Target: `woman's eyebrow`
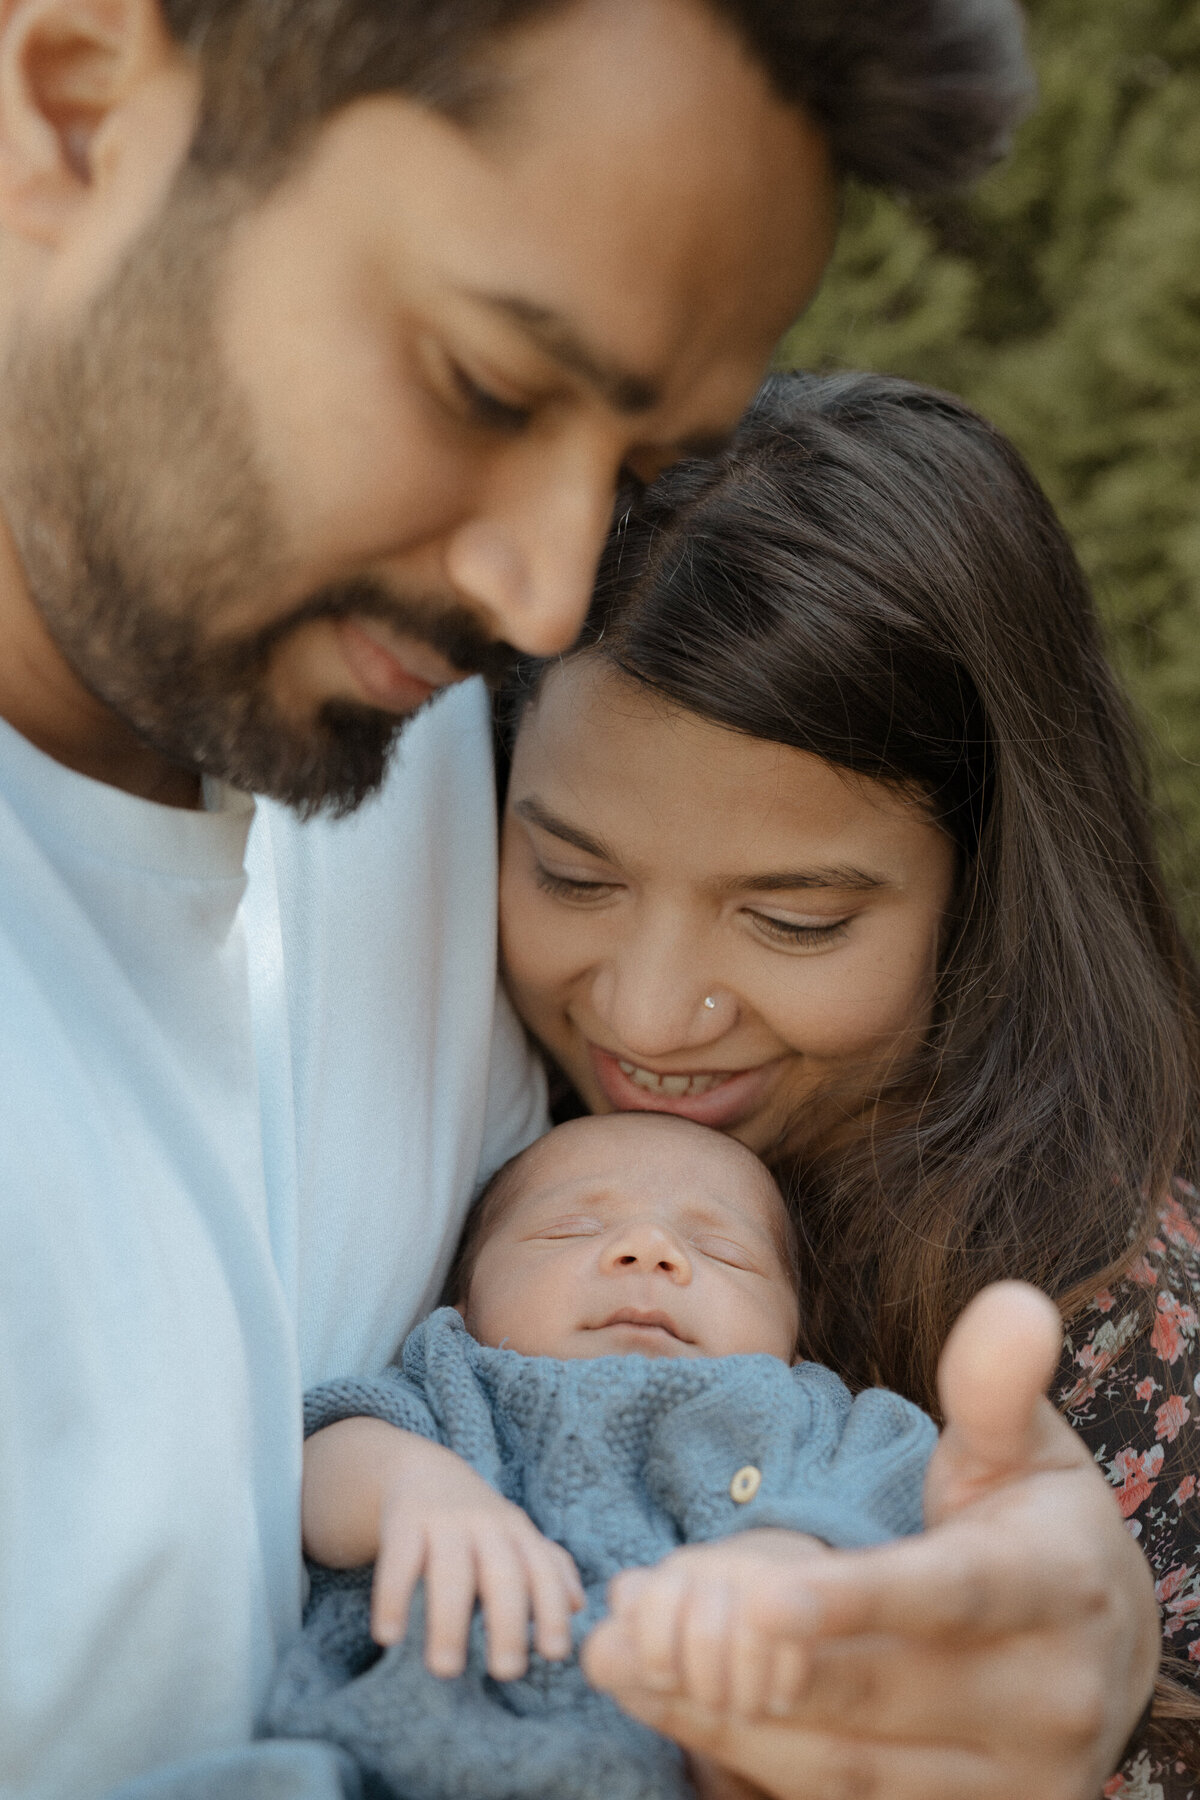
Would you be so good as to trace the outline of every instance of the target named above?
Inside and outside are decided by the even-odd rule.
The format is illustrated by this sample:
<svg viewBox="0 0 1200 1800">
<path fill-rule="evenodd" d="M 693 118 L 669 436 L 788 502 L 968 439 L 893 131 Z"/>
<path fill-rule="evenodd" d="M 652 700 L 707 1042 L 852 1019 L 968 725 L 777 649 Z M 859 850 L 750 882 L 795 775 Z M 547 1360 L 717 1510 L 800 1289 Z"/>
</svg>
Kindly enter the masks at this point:
<svg viewBox="0 0 1200 1800">
<path fill-rule="evenodd" d="M 603 841 L 569 824 L 558 817 L 534 797 L 527 797 L 514 803 L 512 810 L 519 817 L 585 853 L 604 861 L 615 862 L 615 857 Z"/>
<path fill-rule="evenodd" d="M 886 877 L 847 865 L 835 865 L 826 867 L 786 871 L 775 871 L 727 879 L 720 884 L 723 891 L 777 892 L 803 890 L 830 890 L 868 892 L 892 885 Z"/>
</svg>

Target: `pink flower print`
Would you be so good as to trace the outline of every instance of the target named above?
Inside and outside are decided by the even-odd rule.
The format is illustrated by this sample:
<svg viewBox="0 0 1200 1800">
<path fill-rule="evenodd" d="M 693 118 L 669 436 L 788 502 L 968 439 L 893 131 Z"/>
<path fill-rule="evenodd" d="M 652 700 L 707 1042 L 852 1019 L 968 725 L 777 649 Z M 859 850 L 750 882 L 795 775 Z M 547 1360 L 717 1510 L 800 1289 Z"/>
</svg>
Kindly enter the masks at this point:
<svg viewBox="0 0 1200 1800">
<path fill-rule="evenodd" d="M 1188 1659 L 1200 1663 L 1200 1638 L 1192 1641 L 1188 1648 Z"/>
<path fill-rule="evenodd" d="M 1155 1597 L 1161 1606 L 1176 1595 L 1186 1579 L 1188 1571 L 1186 1565 L 1181 1565 L 1171 1571 L 1155 1585 Z"/>
<path fill-rule="evenodd" d="M 1115 1303 L 1114 1296 L 1107 1288 L 1100 1291 L 1094 1298 L 1093 1305 L 1101 1312 L 1108 1313 Z"/>
<path fill-rule="evenodd" d="M 1173 1443 L 1184 1424 L 1188 1421 L 1189 1415 L 1186 1401 L 1180 1395 L 1173 1395 L 1157 1408 L 1155 1418 L 1155 1434 L 1157 1439 Z"/>
<path fill-rule="evenodd" d="M 1157 1283 L 1157 1276 L 1144 1255 L 1130 1268 L 1129 1278 L 1137 1284 L 1148 1287 L 1155 1287 Z"/>
<path fill-rule="evenodd" d="M 1191 1622 L 1200 1608 L 1200 1595 L 1194 1593 L 1170 1600 L 1165 1607 L 1166 1622 L 1164 1628 L 1164 1636 L 1173 1638 L 1183 1626 Z"/>
<path fill-rule="evenodd" d="M 1172 1498 L 1177 1507 L 1181 1506 L 1193 1497 L 1196 1489 L 1196 1479 L 1194 1475 L 1189 1474 L 1181 1481 Z"/>
<path fill-rule="evenodd" d="M 1120 1796 L 1127 1791 L 1127 1784 L 1124 1776 L 1117 1774 L 1108 1781 L 1103 1790 L 1103 1800 L 1120 1800 Z"/>
<path fill-rule="evenodd" d="M 1122 1483 L 1116 1491 L 1116 1498 L 1123 1517 L 1129 1519 L 1152 1493 L 1165 1456 L 1160 1443 L 1140 1455 L 1131 1447 L 1121 1450 L 1109 1466 L 1110 1475 Z"/>
<path fill-rule="evenodd" d="M 1157 1299 L 1158 1314 L 1151 1336 L 1151 1342 L 1160 1359 L 1173 1364 L 1181 1355 L 1184 1333 L 1190 1335 L 1195 1329 L 1197 1317 L 1193 1308 L 1181 1302 L 1172 1293 L 1160 1292 Z"/>
<path fill-rule="evenodd" d="M 1177 1245 L 1200 1249 L 1200 1233 L 1184 1211 L 1177 1199 L 1171 1196 L 1159 1215 L 1166 1236 Z"/>
<path fill-rule="evenodd" d="M 1158 1391 L 1159 1385 L 1151 1377 L 1147 1376 L 1136 1385 L 1135 1392 L 1136 1397 L 1145 1404 L 1149 1403 L 1154 1392 Z"/>
</svg>

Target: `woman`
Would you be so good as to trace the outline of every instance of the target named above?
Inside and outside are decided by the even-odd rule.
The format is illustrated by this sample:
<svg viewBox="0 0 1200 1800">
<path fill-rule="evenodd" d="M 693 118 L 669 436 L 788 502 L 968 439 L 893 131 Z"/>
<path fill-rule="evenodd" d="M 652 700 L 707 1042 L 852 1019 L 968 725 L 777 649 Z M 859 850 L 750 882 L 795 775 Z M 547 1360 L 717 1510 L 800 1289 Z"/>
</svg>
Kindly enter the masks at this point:
<svg viewBox="0 0 1200 1800">
<path fill-rule="evenodd" d="M 937 1361 L 952 1321 L 985 1284 L 1012 1275 L 1038 1284 L 1060 1304 L 1068 1339 L 1053 1397 L 1105 1469 L 1155 1572 L 1173 1673 L 1160 1681 L 1156 1718 L 1105 1793 L 1192 1794 L 1179 1754 L 1200 1708 L 1181 1678 L 1200 1658 L 1200 1529 L 1195 1508 L 1197 1198 L 1200 988 L 1157 870 L 1138 748 L 1104 657 L 1084 579 L 1048 504 L 1010 446 L 958 401 L 883 378 L 791 378 L 772 383 L 723 460 L 674 470 L 632 505 L 612 537 L 582 645 L 564 663 L 527 671 L 514 697 L 515 738 L 504 825 L 502 929 L 508 980 L 519 1009 L 585 1107 L 671 1110 L 735 1133 L 786 1178 L 803 1240 L 802 1296 L 810 1353 L 855 1382 L 888 1384 L 937 1411 Z"/>
</svg>

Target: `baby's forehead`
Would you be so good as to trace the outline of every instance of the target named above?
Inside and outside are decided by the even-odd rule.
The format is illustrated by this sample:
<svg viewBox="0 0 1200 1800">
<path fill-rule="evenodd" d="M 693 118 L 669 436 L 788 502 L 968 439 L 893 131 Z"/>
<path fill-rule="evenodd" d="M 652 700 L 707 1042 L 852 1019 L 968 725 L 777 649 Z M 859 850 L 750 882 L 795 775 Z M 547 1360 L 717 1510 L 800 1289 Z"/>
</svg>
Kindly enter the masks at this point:
<svg viewBox="0 0 1200 1800">
<path fill-rule="evenodd" d="M 577 1204 L 589 1199 L 616 1209 L 648 1201 L 681 1213 L 702 1209 L 739 1215 L 777 1237 L 784 1204 L 774 1181 L 761 1161 L 742 1145 L 720 1133 L 665 1115 L 618 1114 L 579 1120 L 557 1128 L 529 1148 L 518 1167 L 514 1203 L 520 1208 Z"/>
</svg>

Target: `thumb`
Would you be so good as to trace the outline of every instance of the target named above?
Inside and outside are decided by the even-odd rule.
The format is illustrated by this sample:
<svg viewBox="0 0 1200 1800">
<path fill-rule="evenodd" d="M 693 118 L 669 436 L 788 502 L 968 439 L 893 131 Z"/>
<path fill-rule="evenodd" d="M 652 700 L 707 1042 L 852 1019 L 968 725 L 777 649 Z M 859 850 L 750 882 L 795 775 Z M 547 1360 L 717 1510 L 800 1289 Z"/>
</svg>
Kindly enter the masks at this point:
<svg viewBox="0 0 1200 1800">
<path fill-rule="evenodd" d="M 925 1492 L 926 1523 L 932 1523 L 1022 1474 L 1075 1461 L 1076 1440 L 1043 1397 L 1061 1356 L 1063 1333 L 1059 1312 L 1045 1294 L 1022 1282 L 1004 1282 L 988 1287 L 971 1301 L 952 1329 L 940 1358 L 938 1384 L 945 1425 L 929 1467 Z"/>
</svg>

